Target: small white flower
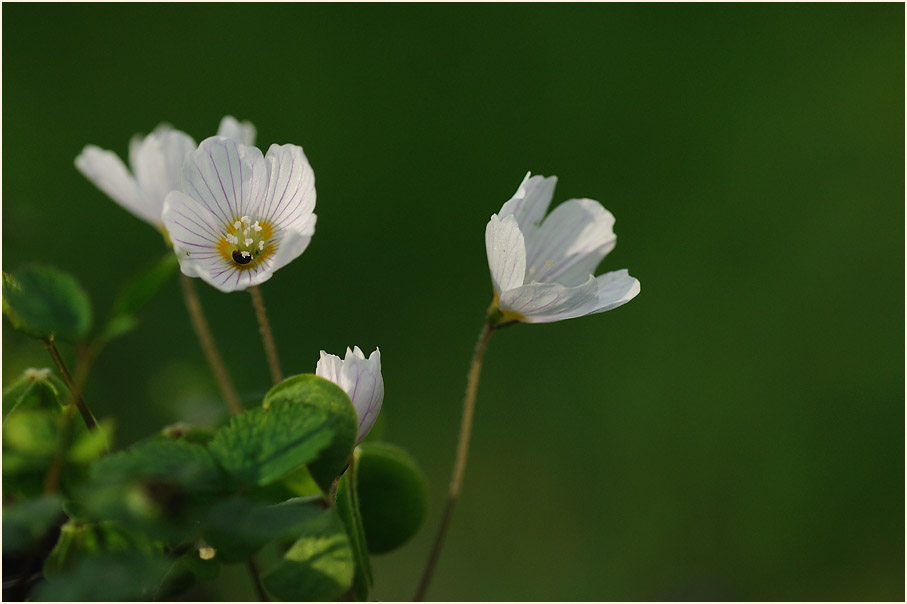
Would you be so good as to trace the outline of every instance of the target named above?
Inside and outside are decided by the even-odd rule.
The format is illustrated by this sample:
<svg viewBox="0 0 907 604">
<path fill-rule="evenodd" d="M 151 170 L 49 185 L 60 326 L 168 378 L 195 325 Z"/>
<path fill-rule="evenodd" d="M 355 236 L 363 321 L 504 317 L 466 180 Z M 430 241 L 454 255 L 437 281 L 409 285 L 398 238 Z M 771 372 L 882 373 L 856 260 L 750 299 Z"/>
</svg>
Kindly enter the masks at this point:
<svg viewBox="0 0 907 604">
<path fill-rule="evenodd" d="M 485 234 L 487 255 L 494 288 L 494 305 L 503 313 L 500 322 L 546 323 L 610 310 L 627 302 L 639 293 L 641 284 L 624 269 L 594 277 L 593 272 L 602 259 L 615 245 L 616 237 L 613 232 L 614 218 L 599 202 L 588 199 L 571 199 L 558 206 L 545 218 L 556 184 L 556 177 L 544 178 L 527 174 L 516 193 L 488 223 Z"/>
<path fill-rule="evenodd" d="M 345 359 L 341 360 L 338 356 L 321 351 L 319 360 L 316 367 L 316 375 L 335 383 L 349 395 L 356 410 L 359 420 L 359 425 L 356 445 L 363 441 L 374 425 L 382 406 L 384 394 L 384 384 L 381 372 L 380 352 L 376 347 L 367 360 L 358 346 L 351 350 L 347 347 Z"/>
<path fill-rule="evenodd" d="M 301 147 L 294 145 L 272 145 L 264 157 L 259 149 L 224 137 L 211 137 L 202 142 L 197 149 L 188 154 L 183 164 L 181 187 L 165 196 L 163 220 L 184 274 L 200 278 L 224 292 L 246 289 L 269 279 L 274 272 L 302 254 L 310 242 L 316 223 L 314 174 Z"/>
<path fill-rule="evenodd" d="M 75 160 L 75 165 L 81 173 L 111 198 L 139 218 L 160 229 L 163 225 L 161 216 L 165 197 L 171 190 L 180 189 L 182 163 L 187 154 L 197 147 L 193 137 L 166 124 L 160 124 L 149 136 L 135 135 L 130 142 L 129 158 L 132 174 L 116 154 L 93 145 L 87 145 Z M 231 116 L 225 116 L 220 123 L 218 135 L 236 139 L 245 144 L 253 145 L 256 131 L 250 122 L 241 123 Z"/>
</svg>

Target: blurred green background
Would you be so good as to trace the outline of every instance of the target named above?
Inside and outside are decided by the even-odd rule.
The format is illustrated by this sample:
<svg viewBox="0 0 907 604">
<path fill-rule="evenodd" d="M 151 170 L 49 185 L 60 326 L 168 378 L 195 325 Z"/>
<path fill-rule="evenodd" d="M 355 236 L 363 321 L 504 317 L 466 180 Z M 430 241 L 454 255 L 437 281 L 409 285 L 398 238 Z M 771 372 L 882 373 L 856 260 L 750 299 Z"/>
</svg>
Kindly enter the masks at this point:
<svg viewBox="0 0 907 604">
<path fill-rule="evenodd" d="M 38 259 L 76 274 L 91 295 L 100 321 L 120 284 L 165 251 L 159 234 L 121 209 L 74 170 L 73 159 L 88 142 L 126 156 L 129 137 L 167 121 L 202 141 L 226 113 L 255 122 L 259 146 L 291 142 L 303 145 L 317 176 L 319 228 L 309 250 L 262 287 L 287 373 L 313 372 L 319 349 L 340 354 L 349 344 L 382 351 L 385 382 L 384 436 L 415 454 L 430 480 L 428 524 L 405 548 L 374 560 L 378 600 L 410 599 L 444 504 L 469 360 L 491 293 L 484 244 L 485 223 L 515 191 L 526 171 L 560 177 L 555 203 L 577 196 L 598 199 L 617 217 L 618 245 L 598 271 L 626 268 L 643 283 L 641 296 L 614 312 L 550 325 L 516 326 L 492 337 L 480 389 L 472 453 L 461 500 L 429 597 L 447 600 L 902 600 L 904 596 L 904 8 L 903 4 L 716 5 L 4 5 L 3 10 L 3 269 Z M 141 328 L 113 344 L 99 360 L 85 397 L 98 415 L 116 417 L 120 447 L 179 419 L 212 424 L 224 414 L 174 280 L 147 307 Z M 270 381 L 248 294 L 222 294 L 199 282 L 197 287 L 232 374 L 248 405 L 260 400 Z M 26 367 L 50 365 L 43 350 L 3 322 L 3 383 Z M 236 572 L 223 597 L 253 597 L 245 575 Z"/>
</svg>

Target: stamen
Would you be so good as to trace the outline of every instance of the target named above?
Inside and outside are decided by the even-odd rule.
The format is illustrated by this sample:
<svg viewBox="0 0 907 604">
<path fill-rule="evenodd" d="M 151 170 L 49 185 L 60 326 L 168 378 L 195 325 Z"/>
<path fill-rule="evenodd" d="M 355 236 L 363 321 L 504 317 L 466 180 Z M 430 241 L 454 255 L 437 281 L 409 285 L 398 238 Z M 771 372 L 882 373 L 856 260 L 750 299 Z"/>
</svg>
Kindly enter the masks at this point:
<svg viewBox="0 0 907 604">
<path fill-rule="evenodd" d="M 238 244 L 238 238 L 234 235 L 230 234 L 226 234 L 225 238 L 228 242 L 235 245 Z"/>
<path fill-rule="evenodd" d="M 249 238 L 246 238 L 244 241 L 244 245 L 247 247 L 251 245 L 253 243 L 253 239 Z"/>
<path fill-rule="evenodd" d="M 239 230 L 241 227 L 242 226 L 240 221 L 238 220 L 233 223 L 233 225 L 234 229 Z"/>
<path fill-rule="evenodd" d="M 259 221 L 256 221 L 252 226 L 252 227 L 255 232 L 259 232 L 263 229 L 262 228 L 259 223 Z"/>
<path fill-rule="evenodd" d="M 258 248 L 260 251 L 264 249 L 264 244 L 265 246 L 264 240 L 260 240 L 259 243 Z"/>
</svg>

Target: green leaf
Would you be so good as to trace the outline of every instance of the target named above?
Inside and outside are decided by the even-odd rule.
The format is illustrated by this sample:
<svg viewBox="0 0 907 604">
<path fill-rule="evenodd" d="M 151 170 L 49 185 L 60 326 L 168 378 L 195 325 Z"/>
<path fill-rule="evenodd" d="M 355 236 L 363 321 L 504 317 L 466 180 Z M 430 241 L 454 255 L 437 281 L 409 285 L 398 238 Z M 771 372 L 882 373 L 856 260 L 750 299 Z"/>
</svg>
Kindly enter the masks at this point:
<svg viewBox="0 0 907 604">
<path fill-rule="evenodd" d="M 147 553 L 152 553 L 152 544 L 145 535 L 131 533 L 119 524 L 107 521 L 96 523 L 85 523 L 71 520 L 62 526 L 58 541 L 45 562 L 43 569 L 45 577 L 74 567 L 85 556 L 129 551 L 137 549 Z"/>
<path fill-rule="evenodd" d="M 141 531 L 174 546 L 196 535 L 208 509 L 229 487 L 229 481 L 203 446 L 181 440 L 171 440 L 154 437 L 138 443 L 124 451 L 101 458 L 90 466 L 92 480 L 77 493 L 79 505 L 77 510 L 82 521 L 113 520 L 120 522 L 129 530 Z"/>
<path fill-rule="evenodd" d="M 75 440 L 67 452 L 67 461 L 78 464 L 87 464 L 101 457 L 109 452 L 109 444 L 113 437 L 115 423 L 112 418 L 106 418 L 98 423 L 96 430 L 88 430 L 81 418 L 75 421 Z"/>
<path fill-rule="evenodd" d="M 224 488 L 224 480 L 219 470 L 208 452 L 203 446 L 183 440 L 152 439 L 140 442 L 126 450 L 100 459 L 93 466 L 93 477 L 98 484 L 120 484 L 138 481 L 153 481 L 177 485 L 189 492 L 218 492 Z"/>
<path fill-rule="evenodd" d="M 163 584 L 168 572 L 173 565 L 173 561 L 162 556 L 135 551 L 84 557 L 71 569 L 53 575 L 45 582 L 38 585 L 34 593 L 34 599 L 40 601 L 118 601 L 149 600 L 153 598 Z"/>
<path fill-rule="evenodd" d="M 176 545 L 198 533 L 200 521 L 217 497 L 226 492 L 229 486 L 227 478 L 203 446 L 181 440 L 154 438 L 136 444 L 129 449 L 100 459 L 91 465 L 92 480 L 78 493 L 80 517 L 84 520 L 116 520 L 131 530 L 142 531 Z"/>
<path fill-rule="evenodd" d="M 290 402 L 301 404 L 329 412 L 332 421 L 333 433 L 329 446 L 323 449 L 317 459 L 308 464 L 308 468 L 314 480 L 324 492 L 328 492 L 334 480 L 342 473 L 350 459 L 355 442 L 358 426 L 357 414 L 350 399 L 342 389 L 334 383 L 311 374 L 304 374 L 291 377 L 273 387 L 265 396 L 263 406 L 266 408 L 282 402 Z"/>
<path fill-rule="evenodd" d="M 301 467 L 283 478 L 281 482 L 294 496 L 300 496 L 304 497 L 321 493 L 321 489 L 313 479 L 307 467 Z"/>
<path fill-rule="evenodd" d="M 4 506 L 2 516 L 2 547 L 4 556 L 27 550 L 44 536 L 63 517 L 60 497 L 53 495 L 45 495 L 40 497 L 16 504 Z"/>
<path fill-rule="evenodd" d="M 359 504 L 354 481 L 350 479 L 351 471 L 347 471 L 340 479 L 337 492 L 336 504 L 339 515 L 344 524 L 350 542 L 356 565 L 353 584 L 357 599 L 361 601 L 367 601 L 369 588 L 373 584 L 373 579 L 363 526 L 359 508 Z"/>
<path fill-rule="evenodd" d="M 173 252 L 168 252 L 141 273 L 132 278 L 121 288 L 114 301 L 111 316 L 113 317 L 133 314 L 146 305 L 166 282 L 176 274 L 179 264 L 176 256 Z"/>
<path fill-rule="evenodd" d="M 146 305 L 159 290 L 176 272 L 178 265 L 178 260 L 173 253 L 169 252 L 141 273 L 132 278 L 122 287 L 114 301 L 110 316 L 98 338 L 102 342 L 108 342 L 134 329 L 138 324 L 138 320 L 135 315 L 142 307 Z"/>
<path fill-rule="evenodd" d="M 332 469 L 337 465 L 334 459 L 338 437 L 348 443 L 347 458 L 351 449 L 355 431 L 355 420 L 350 418 L 348 411 L 355 412 L 344 392 L 330 382 L 314 376 L 297 376 L 311 378 L 282 397 L 271 395 L 287 381 L 276 387 L 265 398 L 264 406 L 232 417 L 228 425 L 220 429 L 208 447 L 214 457 L 231 475 L 242 483 L 264 485 L 279 480 L 304 464 L 328 458 Z M 353 437 L 349 437 L 350 421 L 353 426 Z"/>
<path fill-rule="evenodd" d="M 28 408 L 19 410 L 10 416 L 2 423 L 3 443 L 4 449 L 10 450 L 30 459 L 41 460 L 54 456 L 60 449 L 63 432 L 64 416 L 58 411 Z M 5 463 L 3 471 L 7 471 Z"/>
<path fill-rule="evenodd" d="M 215 435 L 215 431 L 209 428 L 189 425 L 181 422 L 164 427 L 161 431 L 160 436 L 169 439 L 181 439 L 190 442 L 202 445 L 206 445 Z"/>
<path fill-rule="evenodd" d="M 104 326 L 100 334 L 96 335 L 96 340 L 102 344 L 106 344 L 113 340 L 134 330 L 138 325 L 138 319 L 132 315 L 119 315 L 110 318 Z"/>
<path fill-rule="evenodd" d="M 382 553 L 395 549 L 410 539 L 418 530 L 424 520 L 427 506 L 427 491 L 424 477 L 412 457 L 401 448 L 385 443 L 363 443 L 358 450 L 356 468 L 357 486 L 363 525 L 369 552 Z"/>
<path fill-rule="evenodd" d="M 73 277 L 50 266 L 31 265 L 22 268 L 12 274 L 3 273 L 3 310 L 14 327 L 34 337 L 45 339 L 52 337 L 71 342 L 82 340 L 87 334 L 91 326 L 92 313 L 89 297 Z"/>
<path fill-rule="evenodd" d="M 280 540 L 296 540 L 313 516 L 318 516 L 322 512 L 321 498 L 316 499 L 295 499 L 276 505 L 268 505 L 241 499 L 235 499 L 222 502 L 213 507 L 208 513 L 207 524 L 204 534 L 205 539 L 216 551 L 216 557 L 225 562 L 235 562 L 247 560 L 269 542 Z"/>
<path fill-rule="evenodd" d="M 350 589 L 354 574 L 353 554 L 343 525 L 334 508 L 330 508 L 309 519 L 302 528 L 303 534 L 286 553 L 282 561 L 262 579 L 263 585 L 273 596 L 285 601 L 333 601 L 341 597 Z"/>
</svg>

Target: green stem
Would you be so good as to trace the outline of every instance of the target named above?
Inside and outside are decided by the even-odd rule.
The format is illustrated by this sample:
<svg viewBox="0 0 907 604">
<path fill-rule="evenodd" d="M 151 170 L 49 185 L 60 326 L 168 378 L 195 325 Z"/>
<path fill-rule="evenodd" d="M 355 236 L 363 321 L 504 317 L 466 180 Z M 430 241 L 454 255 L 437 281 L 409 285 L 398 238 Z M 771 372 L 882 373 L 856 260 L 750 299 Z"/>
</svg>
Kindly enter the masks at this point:
<svg viewBox="0 0 907 604">
<path fill-rule="evenodd" d="M 219 387 L 222 396 L 233 414 L 241 414 L 243 409 L 238 396 L 229 378 L 225 367 L 217 348 L 202 309 L 200 301 L 195 291 L 191 278 L 181 273 L 181 282 L 184 300 L 196 334 L 211 370 Z"/>
<path fill-rule="evenodd" d="M 45 346 L 63 378 L 70 391 L 72 399 L 79 411 L 87 427 L 92 431 L 97 429 L 97 424 L 81 395 L 80 389 L 73 379 L 67 368 L 54 343 L 53 337 L 44 341 Z"/>
<path fill-rule="evenodd" d="M 257 566 L 253 558 L 249 558 L 247 562 L 247 566 L 257 594 L 260 601 L 267 602 L 270 600 L 263 586 Z"/>
<path fill-rule="evenodd" d="M 468 377 L 468 381 L 453 472 L 449 488 L 447 502 L 435 540 L 413 601 L 422 601 L 429 584 L 443 544 L 462 485 L 468 456 L 477 390 L 483 359 L 490 337 L 496 326 L 490 317 L 484 326 L 477 343 Z"/>
<path fill-rule="evenodd" d="M 264 303 L 262 295 L 258 286 L 253 286 L 249 288 L 252 298 L 254 307 L 263 343 L 266 353 L 273 382 L 276 384 L 282 381 L 283 377 L 279 361 L 276 347 Z"/>
</svg>

